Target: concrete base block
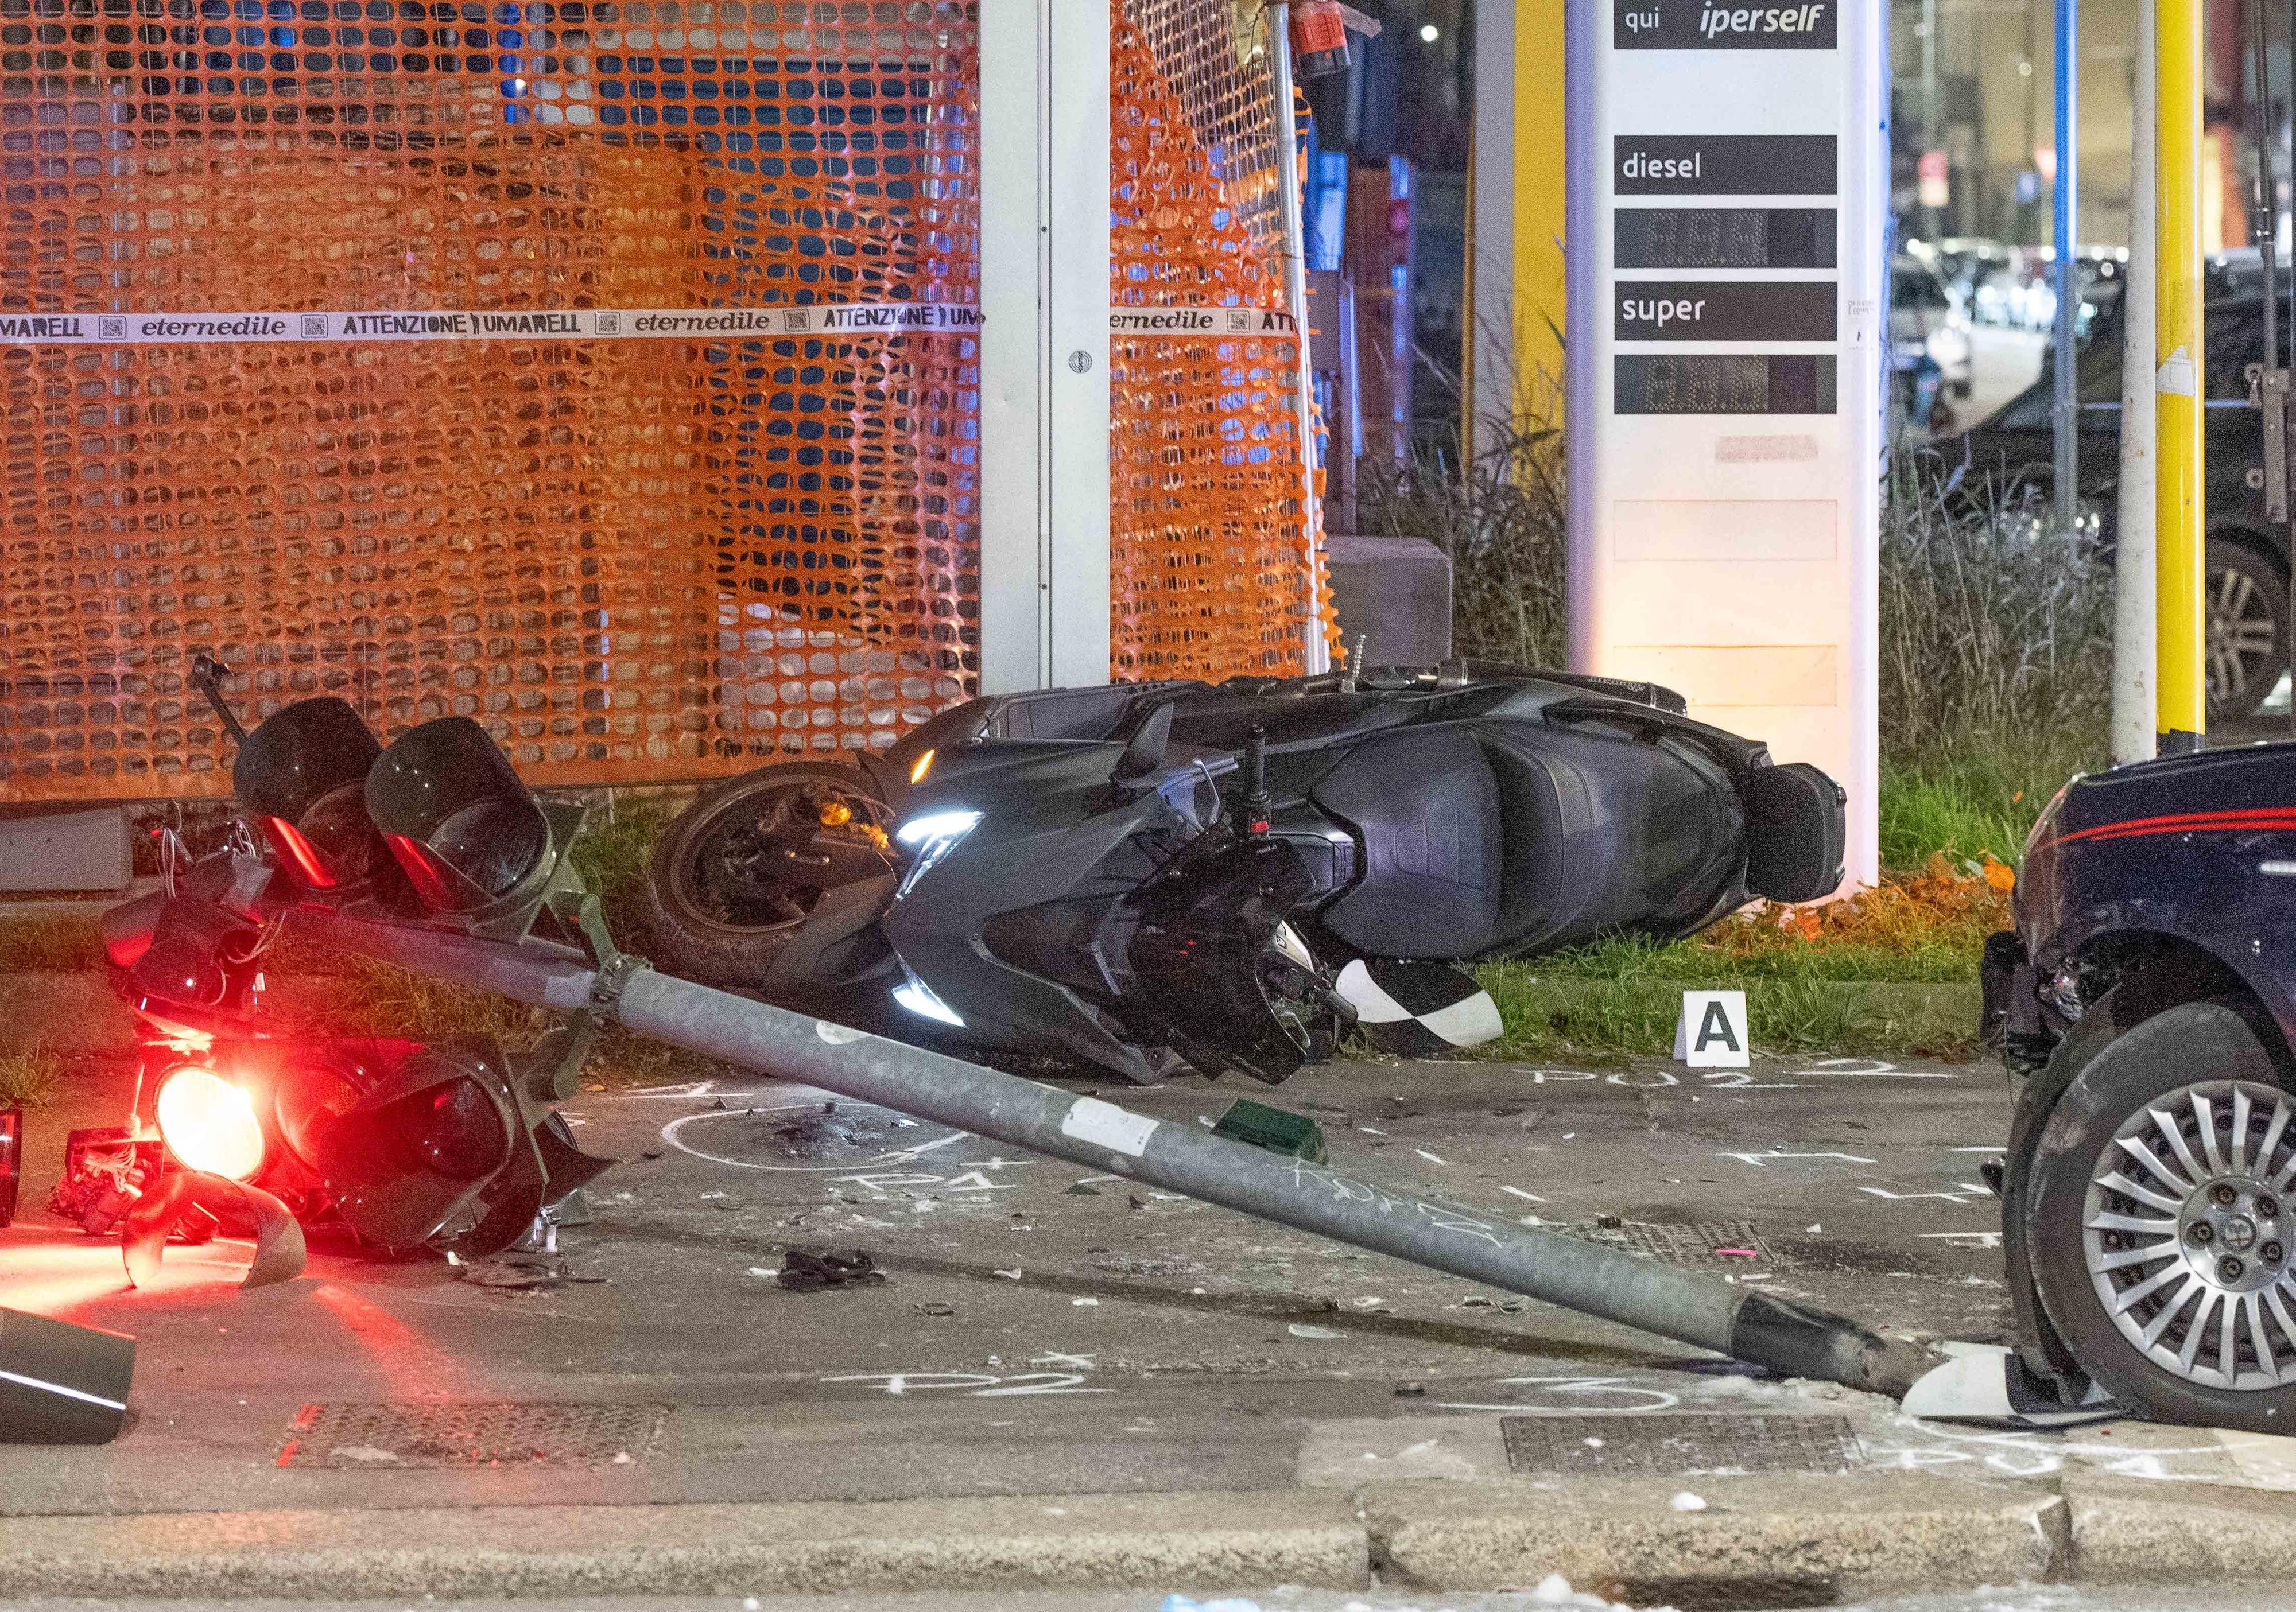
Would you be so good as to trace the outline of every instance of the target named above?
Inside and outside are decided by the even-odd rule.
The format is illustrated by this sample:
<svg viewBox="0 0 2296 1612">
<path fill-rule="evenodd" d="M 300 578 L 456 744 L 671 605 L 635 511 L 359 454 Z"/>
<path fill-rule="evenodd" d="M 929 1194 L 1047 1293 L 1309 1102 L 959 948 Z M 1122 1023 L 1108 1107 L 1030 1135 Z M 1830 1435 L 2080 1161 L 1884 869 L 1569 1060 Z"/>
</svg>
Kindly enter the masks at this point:
<svg viewBox="0 0 2296 1612">
<path fill-rule="evenodd" d="M 126 888 L 132 876 L 130 827 L 126 811 L 113 806 L 84 810 L 39 810 L 0 815 L 0 893 L 115 891 Z"/>
<path fill-rule="evenodd" d="M 1451 656 L 1452 573 L 1449 560 L 1437 546 L 1425 539 L 1331 535 L 1325 540 L 1333 607 L 1341 626 L 1342 644 L 1351 651 L 1359 634 L 1366 637 L 1365 659 L 1368 666 L 1431 667 Z"/>
</svg>

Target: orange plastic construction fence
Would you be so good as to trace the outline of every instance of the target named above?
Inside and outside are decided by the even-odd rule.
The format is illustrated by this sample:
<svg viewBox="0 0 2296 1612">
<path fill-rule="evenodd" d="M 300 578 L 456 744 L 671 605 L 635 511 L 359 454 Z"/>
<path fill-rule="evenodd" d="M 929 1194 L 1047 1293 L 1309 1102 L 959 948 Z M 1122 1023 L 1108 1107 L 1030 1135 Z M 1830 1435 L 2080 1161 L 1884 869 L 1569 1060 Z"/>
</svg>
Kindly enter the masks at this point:
<svg viewBox="0 0 2296 1612">
<path fill-rule="evenodd" d="M 446 713 L 481 719 L 537 783 L 611 783 L 709 776 L 793 752 L 876 746 L 975 688 L 978 579 L 978 32 L 972 5 L 942 0 L 0 0 L 0 801 L 129 798 L 226 793 L 226 747 L 184 676 L 200 650 L 232 661 L 250 718 L 312 693 L 342 694 L 387 735 Z M 1297 664 L 1307 542 L 1285 413 L 1289 341 L 1129 343 L 1117 364 L 1116 675 L 1271 669 Z M 1136 0 L 1116 45 L 1119 280 L 1135 296 L 1281 306 L 1266 222 L 1274 164 L 1242 145 L 1265 93 L 1247 50 L 1252 0 Z"/>
<path fill-rule="evenodd" d="M 1304 505 L 1294 382 L 1299 354 L 1291 336 L 1111 335 L 1111 664 L 1115 676 L 1149 678 L 1300 672 L 1308 639 L 1307 569 L 1314 561 Z M 1208 5 L 1187 0 L 1120 0 L 1113 6 L 1111 66 L 1111 303 L 1118 307 L 1238 307 L 1287 314 L 1277 184 L 1297 172 L 1275 125 L 1264 5 Z"/>
</svg>

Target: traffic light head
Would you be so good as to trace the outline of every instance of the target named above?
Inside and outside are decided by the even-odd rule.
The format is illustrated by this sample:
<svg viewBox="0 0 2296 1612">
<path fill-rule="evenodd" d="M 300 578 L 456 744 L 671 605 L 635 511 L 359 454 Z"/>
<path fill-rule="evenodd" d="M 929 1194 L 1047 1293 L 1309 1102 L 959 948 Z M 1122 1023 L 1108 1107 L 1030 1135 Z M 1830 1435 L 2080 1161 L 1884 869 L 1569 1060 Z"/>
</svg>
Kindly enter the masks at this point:
<svg viewBox="0 0 2296 1612">
<path fill-rule="evenodd" d="M 546 806 L 534 798 L 487 732 L 471 719 L 448 716 L 412 729 L 382 751 L 365 778 L 365 810 L 424 908 L 434 917 L 454 920 L 479 935 L 515 939 L 524 935 L 550 896 L 562 889 L 579 890 L 579 881 L 565 855 L 582 818 L 581 808 Z"/>
</svg>

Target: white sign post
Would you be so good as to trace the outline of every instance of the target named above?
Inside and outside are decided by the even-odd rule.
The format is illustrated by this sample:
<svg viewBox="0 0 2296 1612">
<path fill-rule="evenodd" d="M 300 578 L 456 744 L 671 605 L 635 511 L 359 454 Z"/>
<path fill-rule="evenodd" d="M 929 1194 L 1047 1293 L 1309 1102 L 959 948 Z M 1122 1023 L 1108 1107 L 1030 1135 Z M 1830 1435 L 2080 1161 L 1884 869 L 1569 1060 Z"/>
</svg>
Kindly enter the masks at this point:
<svg viewBox="0 0 2296 1612">
<path fill-rule="evenodd" d="M 1570 8 L 1569 628 L 1574 669 L 1662 683 L 1686 695 L 1693 715 L 1769 743 L 1777 759 L 1816 762 L 1849 790 L 1849 878 L 1870 884 L 1877 875 L 1877 554 L 1887 345 L 1885 8 L 1827 0 L 1733 8 L 1716 0 L 1596 0 Z"/>
</svg>

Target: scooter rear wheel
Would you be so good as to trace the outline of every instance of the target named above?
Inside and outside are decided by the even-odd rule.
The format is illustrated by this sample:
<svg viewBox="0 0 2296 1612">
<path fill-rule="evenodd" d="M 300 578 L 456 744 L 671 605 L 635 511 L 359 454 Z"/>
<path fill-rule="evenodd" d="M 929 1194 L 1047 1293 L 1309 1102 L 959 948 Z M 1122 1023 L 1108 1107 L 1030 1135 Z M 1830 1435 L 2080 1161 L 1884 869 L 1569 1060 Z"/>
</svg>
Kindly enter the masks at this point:
<svg viewBox="0 0 2296 1612">
<path fill-rule="evenodd" d="M 713 790 L 670 823 L 655 847 L 644 897 L 654 961 L 669 971 L 705 985 L 753 987 L 825 894 L 840 886 L 882 876 L 895 865 L 887 839 L 892 812 L 858 768 L 824 763 L 793 762 L 771 765 Z"/>
</svg>

